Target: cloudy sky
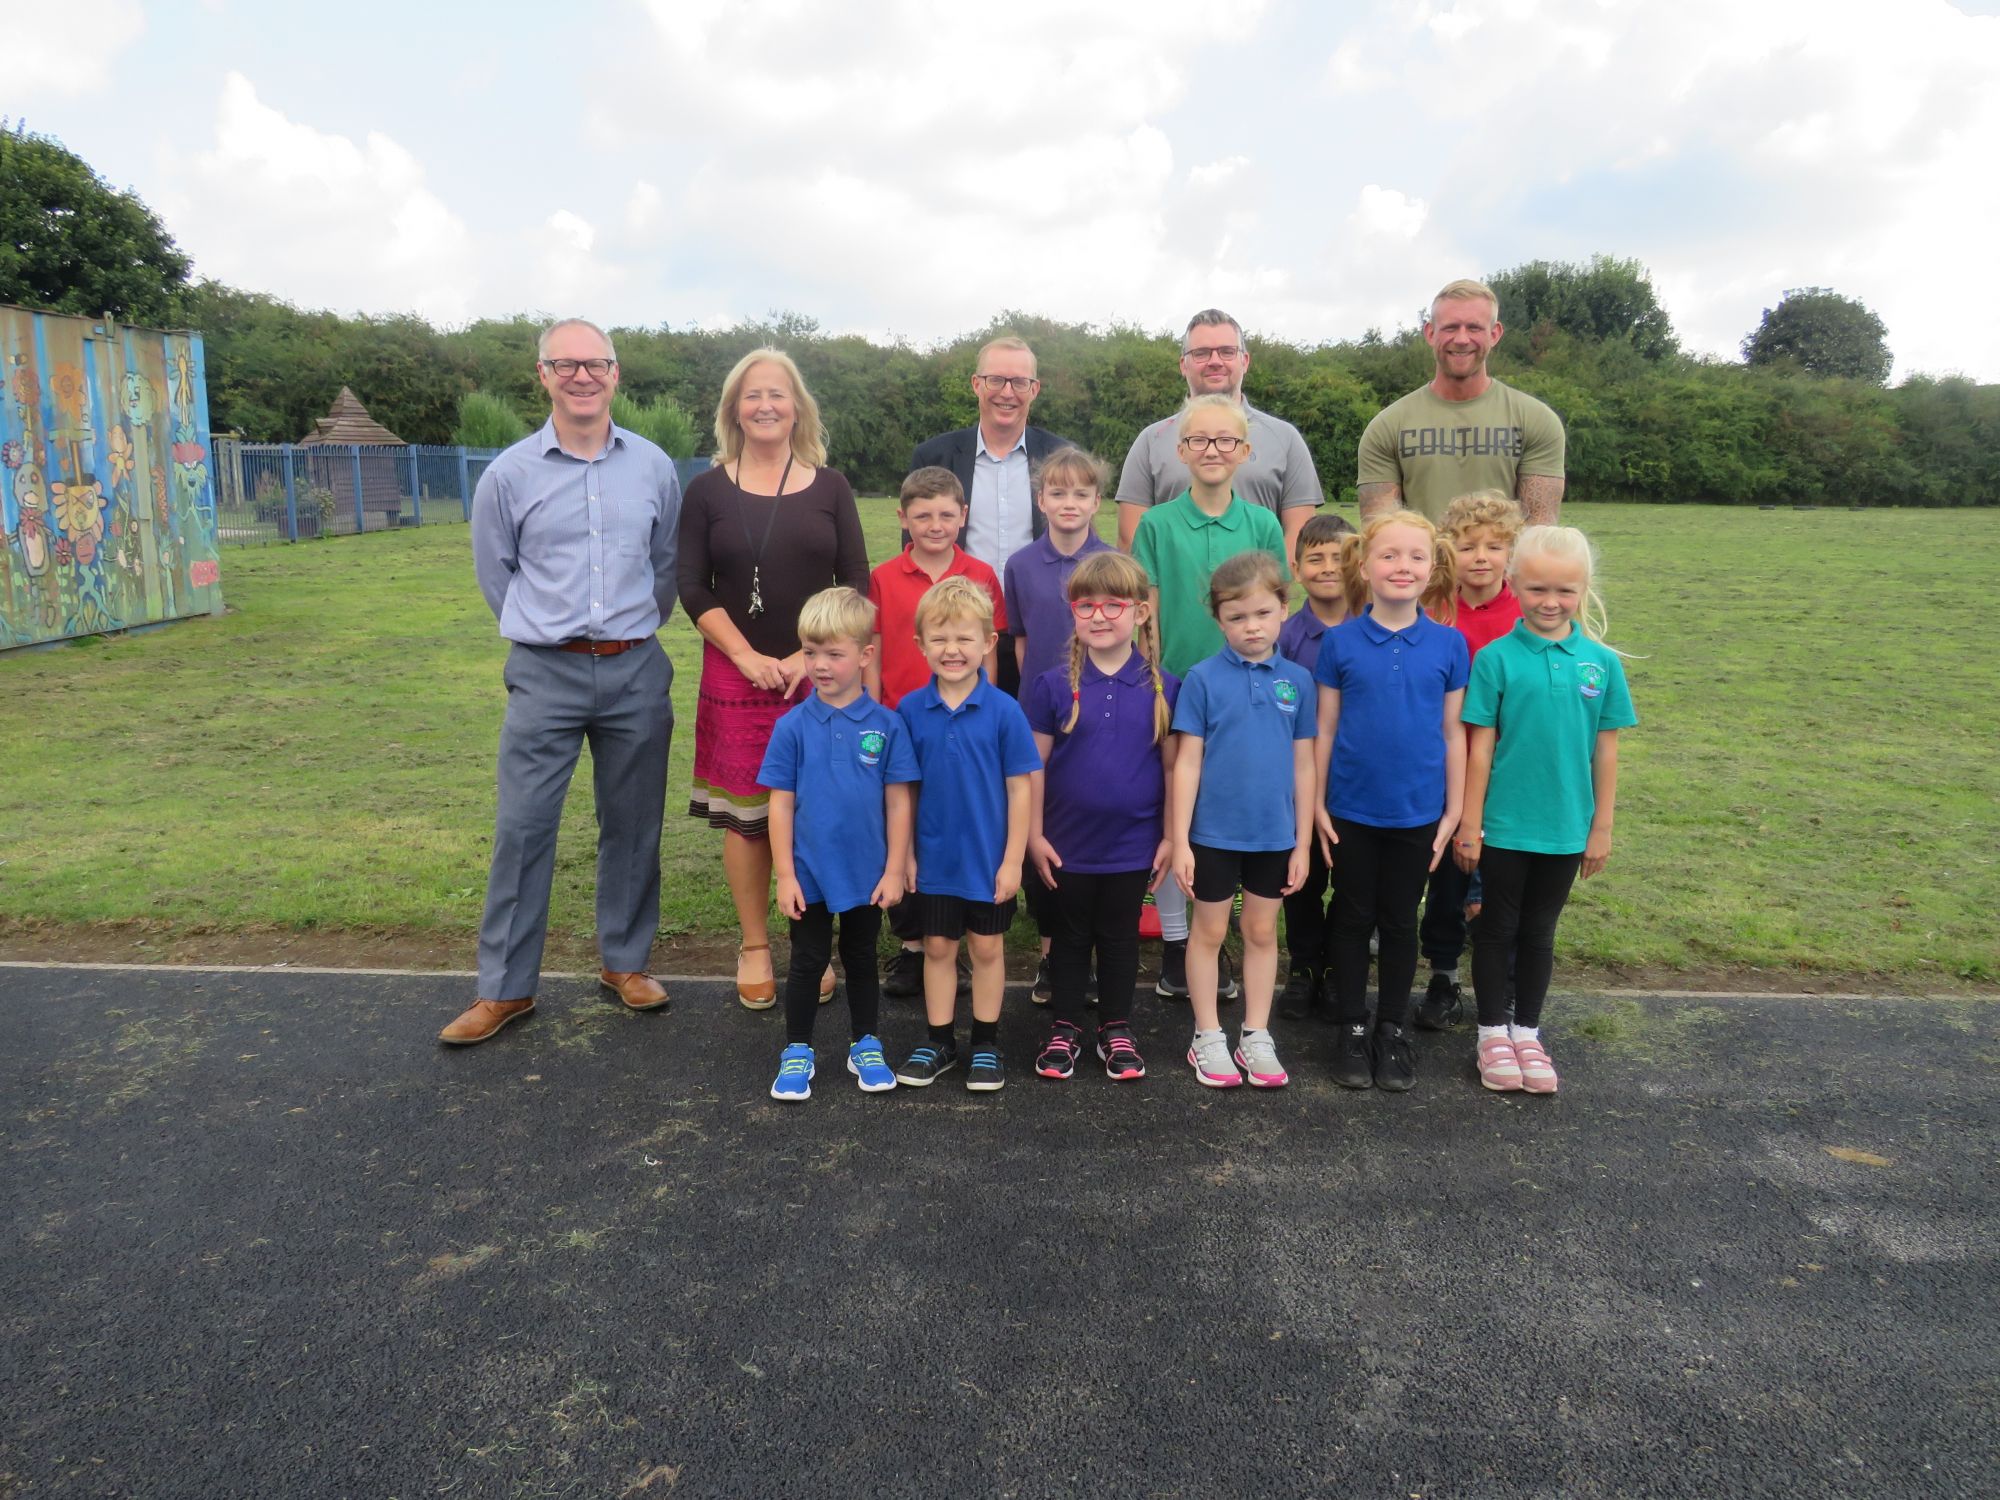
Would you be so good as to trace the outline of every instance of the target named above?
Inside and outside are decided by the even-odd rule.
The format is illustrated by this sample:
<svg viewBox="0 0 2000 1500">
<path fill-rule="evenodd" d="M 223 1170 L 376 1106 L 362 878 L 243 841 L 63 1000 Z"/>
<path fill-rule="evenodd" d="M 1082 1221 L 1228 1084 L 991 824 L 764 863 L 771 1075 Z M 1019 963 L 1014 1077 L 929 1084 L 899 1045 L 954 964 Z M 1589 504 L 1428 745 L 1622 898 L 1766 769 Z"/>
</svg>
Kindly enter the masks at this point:
<svg viewBox="0 0 2000 1500">
<path fill-rule="evenodd" d="M 2000 0 L 1231 0 L 992 0 L 584 0 L 570 5 L 186 0 L 0 0 L 0 111 L 62 141 L 155 207 L 203 274 L 314 307 L 420 313 L 445 323 L 515 311 L 578 312 L 617 324 L 713 325 L 793 309 L 833 329 L 925 343 L 981 326 L 1002 309 L 1167 329 L 1199 305 L 1224 305 L 1259 333 L 1308 343 L 1410 324 L 1434 287 L 1453 276 L 1601 252 L 1642 260 L 1687 345 L 1728 355 L 1787 287 L 1822 284 L 1867 302 L 1886 322 L 1898 368 L 2000 378 L 2000 306 L 1986 286 L 2000 234 Z"/>
</svg>

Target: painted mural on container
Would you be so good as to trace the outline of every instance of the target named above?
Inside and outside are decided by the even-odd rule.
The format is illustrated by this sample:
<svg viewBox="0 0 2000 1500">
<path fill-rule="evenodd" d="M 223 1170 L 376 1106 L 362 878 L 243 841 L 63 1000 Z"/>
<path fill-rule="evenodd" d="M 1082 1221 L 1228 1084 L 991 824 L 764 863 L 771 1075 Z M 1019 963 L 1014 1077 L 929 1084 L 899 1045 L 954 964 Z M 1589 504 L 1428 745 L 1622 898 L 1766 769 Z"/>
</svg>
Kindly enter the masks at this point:
<svg viewBox="0 0 2000 1500">
<path fill-rule="evenodd" d="M 0 306 L 0 650 L 221 611 L 222 601 L 201 340 L 198 335 L 117 326 L 108 322 Z"/>
</svg>

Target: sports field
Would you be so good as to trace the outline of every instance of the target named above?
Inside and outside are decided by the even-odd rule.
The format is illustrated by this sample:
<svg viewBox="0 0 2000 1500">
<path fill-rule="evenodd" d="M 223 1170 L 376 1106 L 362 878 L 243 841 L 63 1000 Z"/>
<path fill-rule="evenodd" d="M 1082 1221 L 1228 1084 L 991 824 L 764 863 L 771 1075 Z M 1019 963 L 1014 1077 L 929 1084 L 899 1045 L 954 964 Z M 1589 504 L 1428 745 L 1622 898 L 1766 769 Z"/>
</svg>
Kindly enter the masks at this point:
<svg viewBox="0 0 2000 1500">
<path fill-rule="evenodd" d="M 1608 874 L 1579 888 L 1561 929 L 1564 961 L 1614 971 L 1771 972 L 1816 982 L 1863 977 L 1928 990 L 1998 981 L 2000 660 L 1980 646 L 1985 590 L 2000 567 L 2000 513 L 1814 511 L 1574 505 L 1564 514 L 1598 539 L 1615 644 L 1625 651 L 1642 725 L 1624 737 L 1616 849 Z M 331 955 L 352 961 L 426 945 L 468 961 L 484 888 L 504 647 L 474 586 L 462 526 L 228 553 L 227 617 L 0 660 L 0 951 L 100 955 L 140 944 Z M 665 636 L 679 671 L 660 968 L 707 966 L 733 929 L 714 835 L 677 814 L 691 756 L 697 637 L 678 611 Z M 552 962 L 589 954 L 593 824 L 587 773 L 572 789 L 554 895 Z M 896 534 L 888 502 L 862 503 L 873 558 L 887 556 Z"/>
</svg>

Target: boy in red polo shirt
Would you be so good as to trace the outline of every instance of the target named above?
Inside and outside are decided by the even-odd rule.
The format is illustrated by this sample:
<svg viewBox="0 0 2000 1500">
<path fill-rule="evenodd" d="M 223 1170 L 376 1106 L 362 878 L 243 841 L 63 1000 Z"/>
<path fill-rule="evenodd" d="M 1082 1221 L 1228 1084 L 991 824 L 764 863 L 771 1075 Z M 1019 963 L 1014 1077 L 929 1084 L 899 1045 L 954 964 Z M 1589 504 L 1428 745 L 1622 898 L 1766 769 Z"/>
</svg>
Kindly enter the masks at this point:
<svg viewBox="0 0 2000 1500">
<path fill-rule="evenodd" d="M 932 671 L 917 639 L 915 626 L 917 603 L 936 581 L 962 575 L 978 585 L 993 601 L 995 631 L 1005 632 L 1007 625 L 1003 586 L 991 567 L 956 546 L 966 518 L 965 496 L 957 478 L 949 469 L 931 465 L 911 472 L 900 487 L 899 516 L 910 541 L 902 552 L 871 571 L 868 594 L 877 607 L 873 657 L 865 678 L 868 694 L 885 708 L 894 709 L 902 698 L 932 682 Z M 914 999 L 923 989 L 923 937 L 916 902 L 907 898 L 888 910 L 888 922 L 901 947 L 884 965 L 881 993 L 891 999 Z M 982 663 L 986 682 L 997 681 L 998 649 L 989 649 Z M 969 988 L 970 972 L 961 952 L 961 995 Z"/>
<path fill-rule="evenodd" d="M 1452 543 L 1456 556 L 1458 585 L 1455 624 L 1474 659 L 1484 646 L 1508 633 L 1521 617 L 1521 608 L 1507 580 L 1507 569 L 1524 520 L 1517 502 L 1499 490 L 1482 490 L 1452 499 L 1440 523 L 1440 530 Z M 1447 857 L 1430 876 L 1419 934 L 1421 951 L 1432 971 L 1425 994 L 1414 1009 L 1414 1023 L 1423 1030 L 1444 1030 L 1459 1020 L 1463 998 L 1457 970 L 1466 944 L 1468 911 L 1475 915 L 1480 901 L 1476 874 L 1467 876 Z"/>
<path fill-rule="evenodd" d="M 915 636 L 916 605 L 926 591 L 944 577 L 967 576 L 993 600 L 996 629 L 1004 633 L 1007 627 L 1003 587 L 992 569 L 957 546 L 967 512 L 960 482 L 948 469 L 934 466 L 915 470 L 902 481 L 898 513 L 909 542 L 901 553 L 872 570 L 868 592 L 877 609 L 874 662 L 869 670 L 868 693 L 886 708 L 895 708 L 902 697 L 930 682 L 932 674 Z M 997 679 L 998 652 L 989 652 L 983 664 L 989 682 Z"/>
</svg>

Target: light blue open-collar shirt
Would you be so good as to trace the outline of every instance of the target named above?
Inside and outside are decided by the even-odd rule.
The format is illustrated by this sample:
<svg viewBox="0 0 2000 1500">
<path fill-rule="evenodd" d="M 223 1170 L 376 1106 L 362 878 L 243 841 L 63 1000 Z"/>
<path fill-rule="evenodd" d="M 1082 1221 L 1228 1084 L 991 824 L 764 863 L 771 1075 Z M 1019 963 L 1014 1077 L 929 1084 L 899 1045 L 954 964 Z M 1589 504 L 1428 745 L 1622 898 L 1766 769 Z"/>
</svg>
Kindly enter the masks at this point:
<svg viewBox="0 0 2000 1500">
<path fill-rule="evenodd" d="M 477 582 L 506 640 L 545 647 L 576 639 L 635 640 L 654 634 L 669 617 L 676 594 L 676 553 L 681 491 L 673 461 L 652 442 L 615 424 L 602 451 L 587 459 L 564 450 L 551 419 L 540 430 L 505 450 L 486 468 L 476 487 L 470 526 Z"/>
<path fill-rule="evenodd" d="M 986 447 L 983 431 L 975 424 L 975 453 L 967 521 L 960 544 L 964 550 L 992 568 L 996 575 L 1002 574 L 1009 556 L 1032 539 L 1033 497 L 1025 428 L 1007 453 L 995 455 Z"/>
</svg>

